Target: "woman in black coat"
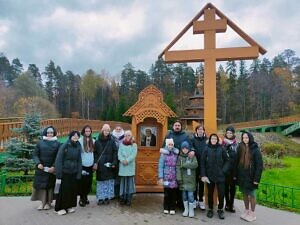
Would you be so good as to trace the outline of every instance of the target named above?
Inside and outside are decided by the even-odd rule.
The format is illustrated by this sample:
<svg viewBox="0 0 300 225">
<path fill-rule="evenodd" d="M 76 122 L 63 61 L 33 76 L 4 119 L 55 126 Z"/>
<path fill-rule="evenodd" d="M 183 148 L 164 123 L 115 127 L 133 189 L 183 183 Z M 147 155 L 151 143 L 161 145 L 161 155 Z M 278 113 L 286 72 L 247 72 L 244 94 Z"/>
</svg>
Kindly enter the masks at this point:
<svg viewBox="0 0 300 225">
<path fill-rule="evenodd" d="M 202 155 L 201 160 L 201 173 L 202 181 L 207 182 L 208 192 L 208 203 L 209 209 L 207 213 L 207 217 L 212 218 L 213 216 L 213 194 L 216 185 L 218 192 L 218 208 L 217 212 L 220 219 L 224 219 L 224 213 L 223 209 L 224 205 L 224 194 L 225 176 L 230 167 L 229 160 L 229 156 L 220 144 L 219 141 L 219 137 L 215 134 L 211 134 L 209 138 L 208 144 Z"/>
<path fill-rule="evenodd" d="M 256 200 L 256 190 L 258 187 L 262 173 L 263 165 L 262 156 L 259 148 L 257 144 L 254 140 L 254 138 L 252 134 L 248 132 L 242 132 L 241 142 L 238 147 L 237 152 L 237 157 L 236 174 L 237 182 L 240 187 L 240 189 L 243 194 L 243 198 L 245 207 L 245 211 L 241 216 L 241 218 L 246 220 L 250 222 L 256 220 L 255 212 Z"/>
<path fill-rule="evenodd" d="M 114 187 L 116 175 L 115 171 L 117 167 L 118 159 L 117 153 L 118 155 L 117 147 L 114 138 L 110 134 L 110 127 L 108 124 L 104 124 L 102 128 L 98 138 L 95 142 L 94 151 L 94 170 L 96 170 L 96 177 L 97 183 L 96 190 L 96 194 L 98 205 L 105 204 L 109 204 L 110 200 L 114 197 Z"/>
<path fill-rule="evenodd" d="M 238 144 L 235 135 L 235 131 L 234 127 L 230 126 L 226 128 L 226 130 L 223 141 L 223 146 L 229 156 L 230 162 L 230 168 L 226 176 L 225 181 L 225 199 L 226 201 L 225 210 L 233 213 L 235 212 L 234 201 L 235 196 L 236 192 L 236 182 L 234 178 L 236 161 L 237 161 L 237 148 Z"/>
<path fill-rule="evenodd" d="M 53 126 L 49 126 L 44 129 L 43 134 L 42 140 L 38 141 L 35 150 L 33 154 L 33 159 L 36 165 L 35 174 L 33 185 L 33 190 L 31 198 L 32 201 L 36 201 L 38 200 L 42 202 L 37 209 L 40 210 L 44 209 L 45 210 L 50 209 L 53 198 L 53 191 L 55 182 L 55 178 L 54 171 L 55 173 L 54 164 L 55 160 L 60 144 L 57 140 L 57 132 Z"/>
<path fill-rule="evenodd" d="M 60 215 L 64 215 L 67 213 L 71 213 L 76 211 L 73 207 L 77 207 L 77 185 L 81 177 L 82 169 L 82 165 L 81 152 L 82 150 L 81 145 L 78 140 L 81 134 L 77 131 L 71 131 L 69 135 L 69 139 L 60 147 L 57 155 L 55 163 L 56 173 L 56 184 L 60 183 L 58 194 L 56 198 L 55 211 Z"/>
</svg>

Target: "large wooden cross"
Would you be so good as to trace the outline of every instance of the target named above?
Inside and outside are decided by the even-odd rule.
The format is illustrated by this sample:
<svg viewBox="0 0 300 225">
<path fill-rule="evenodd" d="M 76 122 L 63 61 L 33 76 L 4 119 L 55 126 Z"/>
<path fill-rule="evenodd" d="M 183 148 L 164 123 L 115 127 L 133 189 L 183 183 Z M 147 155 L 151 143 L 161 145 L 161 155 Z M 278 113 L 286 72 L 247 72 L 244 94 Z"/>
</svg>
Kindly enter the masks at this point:
<svg viewBox="0 0 300 225">
<path fill-rule="evenodd" d="M 190 22 L 175 38 L 163 51 L 158 57 L 164 57 L 165 62 L 169 63 L 192 62 L 204 62 L 204 123 L 207 133 L 217 132 L 217 118 L 216 95 L 216 61 L 240 60 L 245 59 L 254 59 L 258 57 L 259 53 L 263 54 L 267 51 L 257 43 L 237 26 L 212 4 L 208 3 Z M 187 31 L 193 25 L 193 34 L 204 34 L 204 49 L 190 50 L 169 50 Z M 251 45 L 247 47 L 216 48 L 216 33 L 226 32 L 227 26 L 228 25 L 241 37 Z M 203 15 L 204 13 L 204 20 L 197 20 Z M 216 19 L 216 15 L 220 18 L 221 19 Z"/>
</svg>

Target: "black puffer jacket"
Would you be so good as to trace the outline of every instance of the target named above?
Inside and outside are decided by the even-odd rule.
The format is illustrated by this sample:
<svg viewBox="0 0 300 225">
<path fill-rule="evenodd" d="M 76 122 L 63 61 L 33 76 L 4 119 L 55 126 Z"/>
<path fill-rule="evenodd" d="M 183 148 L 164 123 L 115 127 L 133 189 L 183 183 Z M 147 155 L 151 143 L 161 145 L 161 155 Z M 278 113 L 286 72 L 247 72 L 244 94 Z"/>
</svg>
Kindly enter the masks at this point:
<svg viewBox="0 0 300 225">
<path fill-rule="evenodd" d="M 196 134 L 195 133 L 192 139 L 191 138 L 192 146 L 192 147 L 195 152 L 195 154 L 197 158 L 199 168 L 200 168 L 201 161 L 201 157 L 207 145 L 206 140 L 207 142 L 207 140 L 206 136 L 200 137 Z M 201 169 L 197 170 L 199 171 Z"/>
<path fill-rule="evenodd" d="M 42 164 L 45 167 L 50 167 L 54 166 L 54 164 L 56 157 L 60 144 L 57 140 L 49 141 L 51 140 L 39 140 L 37 144 L 35 150 L 33 154 L 33 159 L 36 165 L 34 181 L 33 187 L 36 189 L 45 189 L 52 188 L 54 187 L 55 179 L 55 175 L 44 171 L 37 168 L 38 164 Z"/>
<path fill-rule="evenodd" d="M 94 157 L 95 163 L 97 163 L 96 179 L 99 181 L 102 181 L 111 179 L 115 179 L 116 175 L 116 171 L 118 163 L 118 159 L 117 155 L 118 153 L 116 144 L 114 139 L 110 134 L 106 139 L 101 133 L 98 138 L 95 142 L 95 146 Z M 103 165 L 107 163 L 111 163 L 111 167 L 105 167 L 107 166 Z"/>
<path fill-rule="evenodd" d="M 245 132 L 248 134 L 249 140 L 250 160 L 250 164 L 249 168 L 245 168 L 241 165 L 239 165 L 239 163 L 241 156 L 241 152 L 242 148 L 241 147 L 242 143 L 240 143 L 237 149 L 237 160 L 236 171 L 237 182 L 239 186 L 248 190 L 258 189 L 258 185 L 256 185 L 252 182 L 256 182 L 259 183 L 261 178 L 263 168 L 263 164 L 262 155 L 257 143 L 255 142 L 254 141 L 253 135 L 251 133 Z"/>
<path fill-rule="evenodd" d="M 221 145 L 218 144 L 214 145 L 208 144 L 203 153 L 201 159 L 201 173 L 200 171 L 201 177 L 207 176 L 210 181 L 217 183 L 220 182 L 225 182 L 225 176 L 228 172 L 230 164 L 229 161 L 229 157 L 228 155 Z"/>
<path fill-rule="evenodd" d="M 235 138 L 231 139 L 233 140 L 227 139 L 225 138 L 223 141 L 223 146 L 229 156 L 230 162 L 230 167 L 228 175 L 232 177 L 235 173 L 234 172 L 236 166 L 237 158 L 237 148 L 238 144 Z"/>
<path fill-rule="evenodd" d="M 82 164 L 81 155 L 82 148 L 80 143 L 78 142 L 80 141 L 74 142 L 73 143 L 70 139 L 64 143 L 59 149 L 56 159 L 55 163 L 56 175 L 57 178 L 60 179 L 63 177 L 63 173 L 70 174 L 76 174 L 76 179 L 80 179 L 81 177 Z"/>
</svg>

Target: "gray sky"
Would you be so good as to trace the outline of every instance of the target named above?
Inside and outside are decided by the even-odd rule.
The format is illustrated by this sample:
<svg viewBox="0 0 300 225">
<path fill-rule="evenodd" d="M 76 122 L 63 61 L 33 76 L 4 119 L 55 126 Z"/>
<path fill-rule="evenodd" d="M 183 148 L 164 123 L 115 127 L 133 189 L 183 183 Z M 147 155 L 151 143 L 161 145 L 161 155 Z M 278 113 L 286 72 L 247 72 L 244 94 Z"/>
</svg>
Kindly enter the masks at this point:
<svg viewBox="0 0 300 225">
<path fill-rule="evenodd" d="M 28 64 L 35 63 L 42 72 L 51 59 L 65 71 L 70 70 L 78 74 L 82 74 L 90 68 L 98 72 L 104 69 L 111 75 L 118 75 L 126 63 L 131 62 L 135 68 L 148 72 L 160 53 L 199 11 L 206 5 L 207 1 L 193 0 L 93 0 L 0 0 L 0 52 L 4 53 L 10 60 L 18 57 L 27 69 Z M 300 56 L 300 0 L 212 0 L 213 4 L 250 36 L 268 51 L 264 56 L 270 59 L 288 48 L 296 51 L 297 56 Z M 189 30 L 173 49 L 203 48 L 203 35 L 195 35 Z M 231 47 L 248 46 L 229 28 L 227 34 L 217 34 L 217 47 Z"/>
</svg>

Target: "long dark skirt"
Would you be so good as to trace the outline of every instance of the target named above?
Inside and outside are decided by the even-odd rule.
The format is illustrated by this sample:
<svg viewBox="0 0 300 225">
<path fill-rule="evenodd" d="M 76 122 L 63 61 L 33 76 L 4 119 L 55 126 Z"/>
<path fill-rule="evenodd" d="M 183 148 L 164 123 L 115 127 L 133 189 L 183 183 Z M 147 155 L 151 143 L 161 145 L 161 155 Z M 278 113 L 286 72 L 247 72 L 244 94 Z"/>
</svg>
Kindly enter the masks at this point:
<svg viewBox="0 0 300 225">
<path fill-rule="evenodd" d="M 86 167 L 82 166 L 82 170 L 87 172 L 89 174 L 82 174 L 81 179 L 79 181 L 78 190 L 78 194 L 82 200 L 87 200 L 87 195 L 90 193 L 92 185 L 93 175 L 93 171 L 92 167 Z"/>
<path fill-rule="evenodd" d="M 59 192 L 56 197 L 55 211 L 58 211 L 62 209 L 66 209 L 64 210 L 77 206 L 77 185 L 78 181 L 76 179 L 76 174 L 66 174 L 64 173 L 62 178 Z"/>
</svg>

